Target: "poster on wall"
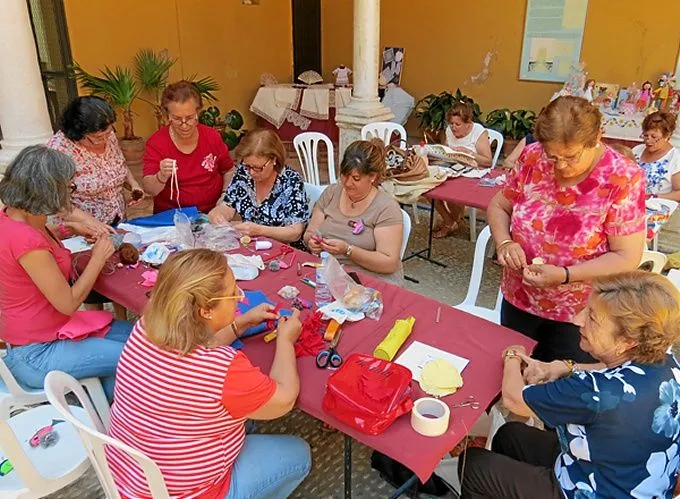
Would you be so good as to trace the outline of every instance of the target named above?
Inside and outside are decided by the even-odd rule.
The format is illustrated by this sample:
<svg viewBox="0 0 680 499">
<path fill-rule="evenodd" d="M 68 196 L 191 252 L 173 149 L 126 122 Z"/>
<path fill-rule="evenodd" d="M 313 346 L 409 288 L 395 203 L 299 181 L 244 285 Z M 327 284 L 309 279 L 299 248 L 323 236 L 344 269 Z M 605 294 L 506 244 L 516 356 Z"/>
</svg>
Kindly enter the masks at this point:
<svg viewBox="0 0 680 499">
<path fill-rule="evenodd" d="M 566 81 L 572 66 L 577 66 L 580 59 L 581 48 L 588 5 L 588 0 L 527 0 L 527 4 L 520 71 L 520 79 L 525 80 L 556 82 L 562 82 Z"/>
<path fill-rule="evenodd" d="M 392 83 L 400 86 L 400 82 L 403 66 L 404 52 L 404 48 L 386 47 L 383 51 L 383 59 L 381 75 L 381 82 L 385 85 Z"/>
</svg>

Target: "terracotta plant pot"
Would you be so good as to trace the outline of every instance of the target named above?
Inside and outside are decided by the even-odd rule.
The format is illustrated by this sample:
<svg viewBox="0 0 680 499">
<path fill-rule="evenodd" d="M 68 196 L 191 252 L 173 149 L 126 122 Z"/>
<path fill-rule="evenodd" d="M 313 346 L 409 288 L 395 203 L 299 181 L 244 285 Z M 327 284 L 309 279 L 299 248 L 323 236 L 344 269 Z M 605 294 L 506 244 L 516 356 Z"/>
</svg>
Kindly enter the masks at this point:
<svg viewBox="0 0 680 499">
<path fill-rule="evenodd" d="M 140 137 L 133 139 L 119 139 L 119 143 L 128 166 L 134 174 L 141 173 L 141 167 L 145 149 L 145 140 Z"/>
<path fill-rule="evenodd" d="M 502 147 L 503 157 L 506 157 L 512 152 L 519 142 L 519 140 L 507 138 L 504 138 L 503 149 Z"/>
</svg>

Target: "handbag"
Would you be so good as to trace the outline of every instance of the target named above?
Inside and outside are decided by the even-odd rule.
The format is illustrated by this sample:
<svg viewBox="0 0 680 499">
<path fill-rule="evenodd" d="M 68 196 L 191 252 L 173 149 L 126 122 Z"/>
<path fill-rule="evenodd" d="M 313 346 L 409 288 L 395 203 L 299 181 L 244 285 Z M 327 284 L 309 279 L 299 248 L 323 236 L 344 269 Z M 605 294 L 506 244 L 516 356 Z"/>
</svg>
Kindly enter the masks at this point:
<svg viewBox="0 0 680 499">
<path fill-rule="evenodd" d="M 323 410 L 345 424 L 369 435 L 377 435 L 383 433 L 398 417 L 409 412 L 413 407 L 411 382 L 412 374 L 406 367 L 365 354 L 354 353 L 347 357 L 341 367 L 329 377 L 322 403 Z"/>
<path fill-rule="evenodd" d="M 387 162 L 389 167 L 386 173 L 387 177 L 395 180 L 406 181 L 415 181 L 420 180 L 429 176 L 428 163 L 427 157 L 418 155 L 410 149 L 404 150 L 392 145 L 386 147 L 386 154 Z"/>
</svg>

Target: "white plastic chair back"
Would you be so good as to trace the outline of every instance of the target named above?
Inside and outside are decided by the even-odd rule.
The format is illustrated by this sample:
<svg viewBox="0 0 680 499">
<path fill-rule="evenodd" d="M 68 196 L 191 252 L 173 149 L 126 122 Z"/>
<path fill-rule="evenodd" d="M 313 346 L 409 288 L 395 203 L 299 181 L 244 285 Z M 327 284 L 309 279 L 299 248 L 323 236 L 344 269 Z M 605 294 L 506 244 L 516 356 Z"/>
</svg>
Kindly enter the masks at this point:
<svg viewBox="0 0 680 499">
<path fill-rule="evenodd" d="M 648 250 L 643 250 L 643 254 L 640 263 L 640 265 L 646 264 L 648 262 L 652 262 L 652 267 L 651 272 L 660 274 L 666 264 L 667 260 L 667 256 L 661 252 Z"/>
<path fill-rule="evenodd" d="M 384 142 L 385 146 L 395 143 L 398 147 L 405 147 L 407 143 L 407 133 L 405 129 L 401 124 L 392 122 L 373 122 L 362 127 L 361 134 L 361 140 L 369 140 L 373 138 L 378 138 Z M 393 133 L 398 133 L 400 142 L 394 142 L 398 139 L 393 139 Z"/>
<path fill-rule="evenodd" d="M 319 173 L 319 163 L 318 159 L 319 143 L 322 142 L 326 145 L 327 151 L 329 184 L 337 183 L 334 160 L 334 147 L 332 142 L 329 137 L 321 133 L 315 132 L 305 132 L 298 135 L 292 140 L 305 177 L 306 182 L 317 185 L 321 185 Z"/>
<path fill-rule="evenodd" d="M 61 416 L 75 426 L 86 450 L 108 499 L 121 499 L 117 489 L 106 458 L 105 446 L 112 446 L 125 453 L 139 465 L 146 478 L 153 499 L 170 499 L 161 471 L 153 461 L 141 452 L 105 434 L 104 427 L 88 397 L 75 379 L 66 373 L 59 371 L 52 371 L 47 375 L 45 383 L 48 400 Z M 65 394 L 72 391 L 83 406 L 93 424 L 88 426 L 74 417 L 65 399 Z"/>
<path fill-rule="evenodd" d="M 496 148 L 493 157 L 492 161 L 491 168 L 495 168 L 501 152 L 503 146 L 504 140 L 503 135 L 499 132 L 493 129 L 487 128 L 486 130 L 488 134 L 489 138 L 489 142 L 493 150 L 493 143 L 497 142 Z"/>
<path fill-rule="evenodd" d="M 10 415 L 13 410 L 22 408 L 42 403 L 47 401 L 47 397 L 44 389 L 36 389 L 24 387 L 20 385 L 5 363 L 2 355 L 0 355 L 0 418 L 5 419 L 9 419 Z M 110 410 L 108 402 L 100 381 L 98 378 L 86 378 L 79 381 L 87 390 L 94 403 L 98 413 L 108 429 L 110 420 Z"/>
<path fill-rule="evenodd" d="M 486 247 L 491 235 L 490 226 L 486 226 L 480 234 L 476 242 L 474 258 L 471 276 L 467 294 L 463 302 L 455 306 L 455 308 L 500 325 L 500 310 L 502 299 L 502 295 L 499 289 L 494 309 L 490 309 L 476 305 L 478 295 L 482 277 L 484 265 L 486 258 Z"/>
<path fill-rule="evenodd" d="M 680 270 L 676 269 L 670 269 L 666 277 L 680 290 Z"/>
<path fill-rule="evenodd" d="M 647 204 L 666 206 L 669 210 L 669 213 L 672 215 L 679 205 L 680 204 L 676 201 L 665 199 L 655 198 L 647 201 Z M 652 251 L 658 251 L 658 247 L 659 231 L 654 236 L 652 240 Z"/>
<path fill-rule="evenodd" d="M 81 444 L 76 429 L 68 422 L 50 405 L 43 405 L 20 412 L 7 420 L 0 418 L 0 462 L 7 458 L 13 469 L 0 478 L 0 496 L 4 499 L 35 499 L 44 497 L 58 491 L 79 479 L 89 469 L 90 463 L 84 448 Z M 78 407 L 72 407 L 76 420 L 88 420 L 85 411 Z M 40 443 L 51 439 L 52 443 L 43 447 Z"/>
<path fill-rule="evenodd" d="M 408 243 L 411 230 L 411 220 L 409 214 L 405 210 L 401 209 L 402 216 L 403 222 L 403 232 L 401 249 L 400 254 L 400 258 L 403 259 Z"/>
<path fill-rule="evenodd" d="M 304 187 L 308 202 L 309 210 L 310 218 L 312 214 L 314 206 L 323 192 L 326 187 L 305 182 Z"/>
</svg>

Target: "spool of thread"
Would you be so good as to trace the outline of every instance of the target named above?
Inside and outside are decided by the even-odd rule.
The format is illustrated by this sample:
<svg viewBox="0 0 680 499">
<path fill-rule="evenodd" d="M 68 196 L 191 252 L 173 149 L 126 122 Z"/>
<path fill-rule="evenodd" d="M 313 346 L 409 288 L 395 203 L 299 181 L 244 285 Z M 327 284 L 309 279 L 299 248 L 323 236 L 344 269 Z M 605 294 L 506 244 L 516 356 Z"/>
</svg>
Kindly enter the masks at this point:
<svg viewBox="0 0 680 499">
<path fill-rule="evenodd" d="M 255 242 L 255 249 L 258 250 L 267 250 L 271 249 L 273 245 L 271 241 L 259 240 Z"/>
<path fill-rule="evenodd" d="M 415 401 L 411 413 L 411 424 L 414 430 L 418 433 L 425 436 L 432 437 L 440 436 L 448 430 L 450 417 L 450 410 L 448 406 L 440 400 L 426 396 Z"/>
<path fill-rule="evenodd" d="M 410 335 L 412 331 L 415 321 L 415 317 L 411 316 L 404 320 L 400 319 L 396 321 L 393 327 L 387 335 L 375 349 L 373 353 L 373 356 L 382 360 L 391 361 L 395 356 L 399 349 Z"/>
</svg>

